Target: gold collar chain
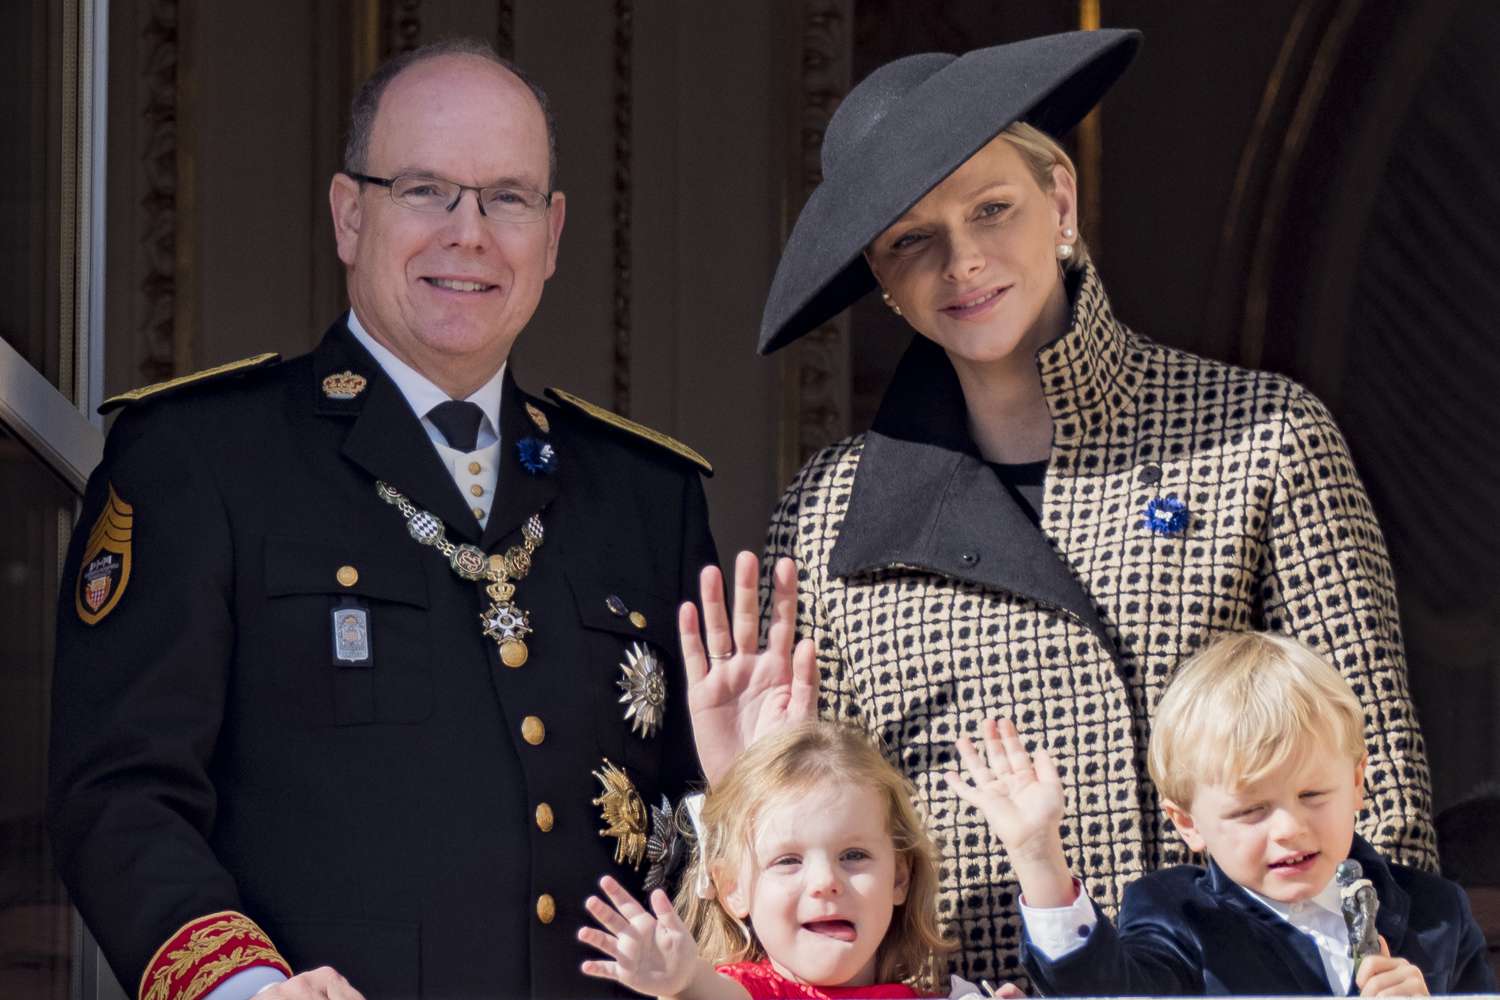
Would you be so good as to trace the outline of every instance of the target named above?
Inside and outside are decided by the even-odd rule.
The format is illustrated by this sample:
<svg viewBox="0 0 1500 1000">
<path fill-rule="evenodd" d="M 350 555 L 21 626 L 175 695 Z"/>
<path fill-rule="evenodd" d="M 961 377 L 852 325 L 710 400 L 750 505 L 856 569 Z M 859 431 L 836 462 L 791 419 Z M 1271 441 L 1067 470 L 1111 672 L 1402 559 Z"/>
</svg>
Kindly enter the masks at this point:
<svg viewBox="0 0 1500 1000">
<path fill-rule="evenodd" d="M 461 578 L 473 581 L 487 580 L 486 592 L 492 603 L 479 614 L 483 632 L 497 643 L 501 659 L 508 667 L 520 667 L 527 661 L 529 651 L 524 640 L 532 631 L 528 613 L 513 602 L 516 582 L 524 578 L 530 570 L 535 550 L 542 544 L 544 533 L 539 513 L 532 514 L 522 527 L 522 543 L 510 547 L 504 554 L 487 554 L 477 546 L 467 543 L 456 545 L 447 539 L 445 525 L 436 515 L 417 507 L 401 492 L 383 481 L 377 481 L 377 492 L 382 500 L 395 506 L 406 521 L 408 533 L 420 544 L 431 546 L 448 559 L 450 567 Z"/>
</svg>

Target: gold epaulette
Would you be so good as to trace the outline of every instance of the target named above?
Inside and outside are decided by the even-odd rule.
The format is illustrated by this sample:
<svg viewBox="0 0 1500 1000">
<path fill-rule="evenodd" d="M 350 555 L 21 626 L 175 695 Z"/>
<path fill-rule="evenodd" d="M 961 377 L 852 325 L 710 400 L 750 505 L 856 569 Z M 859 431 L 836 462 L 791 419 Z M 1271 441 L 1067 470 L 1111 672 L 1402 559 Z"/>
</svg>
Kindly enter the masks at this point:
<svg viewBox="0 0 1500 1000">
<path fill-rule="evenodd" d="M 553 387 L 547 389 L 547 395 L 555 400 L 575 408 L 586 415 L 623 431 L 644 439 L 677 455 L 697 465 L 707 474 L 712 475 L 713 468 L 710 462 L 696 450 L 669 436 L 591 403 L 563 390 Z"/>
<path fill-rule="evenodd" d="M 142 400 L 175 390 L 184 386 L 209 380 L 228 374 L 250 370 L 274 363 L 280 359 L 279 353 L 268 352 L 228 363 L 131 390 L 108 398 L 97 409 L 101 415 Z"/>
</svg>

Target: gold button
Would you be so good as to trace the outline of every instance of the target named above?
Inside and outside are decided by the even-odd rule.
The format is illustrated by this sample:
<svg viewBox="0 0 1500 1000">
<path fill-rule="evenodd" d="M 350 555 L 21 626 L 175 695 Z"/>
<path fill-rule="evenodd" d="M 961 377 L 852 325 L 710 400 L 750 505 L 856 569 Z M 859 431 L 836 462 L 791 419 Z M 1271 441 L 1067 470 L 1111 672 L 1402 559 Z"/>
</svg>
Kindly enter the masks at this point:
<svg viewBox="0 0 1500 1000">
<path fill-rule="evenodd" d="M 476 462 L 470 462 L 468 466 L 468 471 L 472 474 L 477 475 L 482 471 L 482 467 L 480 463 Z"/>
<path fill-rule="evenodd" d="M 634 626 L 639 629 L 644 629 L 647 624 L 647 620 L 645 616 L 638 611 L 634 611 L 629 614 L 629 619 Z"/>
<path fill-rule="evenodd" d="M 479 507 L 474 507 L 472 510 L 474 516 L 479 520 L 483 520 L 485 516 L 485 513 L 483 509 Z"/>
<path fill-rule="evenodd" d="M 478 484 L 472 484 L 469 489 L 470 493 L 476 497 L 484 496 L 484 488 Z"/>
<path fill-rule="evenodd" d="M 545 740 L 545 728 L 541 720 L 535 716 L 527 716 L 522 720 L 521 731 L 523 739 L 529 744 L 534 746 L 539 745 Z"/>
<path fill-rule="evenodd" d="M 548 803 L 543 802 L 536 807 L 535 814 L 535 821 L 538 828 L 543 832 L 550 832 L 554 824 L 554 817 L 552 809 Z"/>
<path fill-rule="evenodd" d="M 337 570 L 336 575 L 337 582 L 344 587 L 351 587 L 357 583 L 359 578 L 359 574 L 356 568 L 351 565 L 343 565 Z"/>
<path fill-rule="evenodd" d="M 556 906 L 552 895 L 544 893 L 538 897 L 536 907 L 537 917 L 542 924 L 550 924 L 556 917 Z"/>
</svg>

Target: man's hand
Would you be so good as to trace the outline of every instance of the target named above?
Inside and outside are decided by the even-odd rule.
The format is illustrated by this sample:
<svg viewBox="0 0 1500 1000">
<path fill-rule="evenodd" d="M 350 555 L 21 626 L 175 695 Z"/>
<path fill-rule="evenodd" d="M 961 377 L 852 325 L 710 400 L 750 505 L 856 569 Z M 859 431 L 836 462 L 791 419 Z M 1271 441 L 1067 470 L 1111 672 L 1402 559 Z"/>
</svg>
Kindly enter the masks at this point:
<svg viewBox="0 0 1500 1000">
<path fill-rule="evenodd" d="M 1076 898 L 1072 877 L 1063 854 L 1059 829 L 1066 798 L 1055 764 L 1044 749 L 1039 748 L 1034 760 L 1025 750 L 1014 724 L 1008 719 L 997 722 L 988 718 L 983 724 L 983 755 L 966 736 L 955 743 L 968 781 L 956 771 L 944 772 L 945 783 L 959 798 L 979 809 L 1004 845 L 1028 905 L 1043 908 L 1067 906 Z"/>
<path fill-rule="evenodd" d="M 1364 957 L 1356 969 L 1355 984 L 1359 987 L 1361 996 L 1388 996 L 1405 997 L 1430 995 L 1421 970 L 1406 959 L 1391 957 L 1386 940 L 1380 936 L 1381 955 Z"/>
<path fill-rule="evenodd" d="M 674 909 L 667 894 L 659 888 L 653 892 L 650 901 L 653 913 L 646 910 L 613 878 L 604 875 L 599 884 L 611 902 L 590 895 L 584 906 L 605 930 L 588 927 L 580 928 L 577 934 L 580 941 L 610 956 L 614 961 L 589 960 L 581 964 L 581 971 L 588 975 L 612 980 L 642 994 L 660 997 L 674 997 L 684 994 L 697 976 L 705 972 L 714 976 L 713 970 L 698 955 L 696 943 Z"/>
<path fill-rule="evenodd" d="M 700 576 L 700 592 L 707 647 L 700 637 L 697 607 L 688 601 L 679 608 L 679 633 L 688 682 L 688 700 L 700 765 L 711 786 L 724 774 L 739 753 L 762 736 L 817 716 L 818 676 L 813 641 L 806 638 L 793 649 L 796 620 L 796 566 L 790 558 L 779 559 L 773 572 L 770 625 L 766 649 L 758 651 L 759 618 L 758 561 L 752 553 L 742 551 L 736 558 L 732 626 L 725 609 L 721 576 L 717 566 L 705 567 Z"/>
<path fill-rule="evenodd" d="M 341 975 L 331 967 L 323 967 L 299 974 L 288 980 L 265 988 L 255 995 L 255 1000 L 364 1000 L 363 996 Z"/>
</svg>

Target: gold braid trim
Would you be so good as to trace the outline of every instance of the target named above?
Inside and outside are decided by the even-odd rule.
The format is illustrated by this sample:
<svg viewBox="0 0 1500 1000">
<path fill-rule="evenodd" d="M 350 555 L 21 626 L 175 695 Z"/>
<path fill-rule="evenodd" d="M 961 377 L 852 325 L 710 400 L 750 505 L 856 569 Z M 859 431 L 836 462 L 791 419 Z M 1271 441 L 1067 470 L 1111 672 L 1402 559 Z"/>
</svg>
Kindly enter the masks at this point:
<svg viewBox="0 0 1500 1000">
<path fill-rule="evenodd" d="M 702 468 L 706 474 L 712 475 L 713 467 L 705 457 L 689 446 L 669 436 L 612 412 L 556 387 L 546 389 L 548 395 L 560 402 L 566 403 L 591 417 L 623 431 L 644 439 L 676 454 Z"/>
<path fill-rule="evenodd" d="M 130 390 L 108 398 L 97 409 L 101 415 L 130 404 L 183 386 L 207 380 L 228 374 L 260 367 L 278 361 L 281 356 L 273 351 L 257 355 L 181 376 L 165 381 Z"/>
<path fill-rule="evenodd" d="M 253 966 L 272 966 L 291 978 L 292 970 L 265 933 L 249 917 L 235 911 L 223 911 L 195 919 L 179 928 L 157 951 L 143 973 L 138 993 L 139 1000 L 198 1000 L 231 974 Z"/>
</svg>

